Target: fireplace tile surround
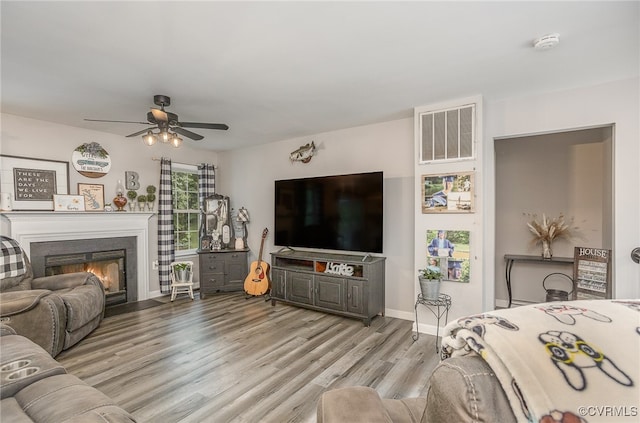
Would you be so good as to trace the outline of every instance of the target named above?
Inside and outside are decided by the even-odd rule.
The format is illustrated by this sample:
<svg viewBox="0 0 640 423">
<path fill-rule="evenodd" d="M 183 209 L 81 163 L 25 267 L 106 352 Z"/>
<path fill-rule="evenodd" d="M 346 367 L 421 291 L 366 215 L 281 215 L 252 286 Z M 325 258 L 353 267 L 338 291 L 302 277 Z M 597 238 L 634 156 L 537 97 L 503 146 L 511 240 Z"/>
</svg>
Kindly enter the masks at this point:
<svg viewBox="0 0 640 423">
<path fill-rule="evenodd" d="M 149 249 L 149 220 L 155 213 L 124 212 L 98 213 L 82 212 L 78 213 L 68 212 L 28 212 L 3 212 L 0 224 L 2 234 L 6 234 L 20 243 L 27 255 L 31 258 L 31 243 L 55 241 L 92 239 L 121 237 L 136 237 L 136 288 L 138 301 L 149 299 L 149 270 L 150 266 Z"/>
</svg>

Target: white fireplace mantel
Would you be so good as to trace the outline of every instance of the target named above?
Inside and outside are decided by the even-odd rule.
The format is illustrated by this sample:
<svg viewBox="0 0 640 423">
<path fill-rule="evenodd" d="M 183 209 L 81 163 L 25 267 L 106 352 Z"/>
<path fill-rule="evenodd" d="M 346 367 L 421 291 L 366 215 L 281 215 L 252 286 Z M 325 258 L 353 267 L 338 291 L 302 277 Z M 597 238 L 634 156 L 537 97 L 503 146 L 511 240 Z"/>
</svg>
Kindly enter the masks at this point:
<svg viewBox="0 0 640 423">
<path fill-rule="evenodd" d="M 2 233 L 16 240 L 30 257 L 31 243 L 38 242 L 130 236 L 136 236 L 137 256 L 137 268 L 138 300 L 144 300 L 149 298 L 149 220 L 153 213 L 126 212 L 101 213 L 76 212 L 2 212 Z"/>
</svg>

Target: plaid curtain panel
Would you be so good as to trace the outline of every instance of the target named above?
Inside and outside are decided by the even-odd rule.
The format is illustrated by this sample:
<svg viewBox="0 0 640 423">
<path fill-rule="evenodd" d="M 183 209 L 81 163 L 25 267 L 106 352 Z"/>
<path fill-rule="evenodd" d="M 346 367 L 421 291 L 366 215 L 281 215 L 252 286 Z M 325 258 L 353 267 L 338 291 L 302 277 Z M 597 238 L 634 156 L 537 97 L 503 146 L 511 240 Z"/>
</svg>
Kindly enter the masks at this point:
<svg viewBox="0 0 640 423">
<path fill-rule="evenodd" d="M 171 159 L 161 158 L 160 179 L 158 201 L 158 255 L 159 275 L 160 291 L 165 294 L 170 292 L 170 265 L 174 260 L 174 236 L 173 215 L 172 192 L 171 167 Z"/>
<path fill-rule="evenodd" d="M 15 240 L 4 236 L 0 236 L 0 279 L 19 276 L 25 274 L 26 270 L 21 248 Z"/>
<path fill-rule="evenodd" d="M 199 202 L 201 210 L 204 210 L 204 199 L 211 195 L 215 194 L 215 169 L 214 165 L 210 164 L 203 163 L 198 166 L 198 172 L 199 194 Z"/>
</svg>

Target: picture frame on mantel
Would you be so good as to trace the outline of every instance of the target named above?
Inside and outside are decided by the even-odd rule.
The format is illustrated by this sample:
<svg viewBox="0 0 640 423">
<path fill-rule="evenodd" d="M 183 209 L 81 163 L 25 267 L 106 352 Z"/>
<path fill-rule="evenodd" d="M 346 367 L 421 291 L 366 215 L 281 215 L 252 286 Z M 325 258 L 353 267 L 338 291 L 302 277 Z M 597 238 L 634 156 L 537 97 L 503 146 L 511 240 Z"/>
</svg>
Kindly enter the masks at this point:
<svg viewBox="0 0 640 423">
<path fill-rule="evenodd" d="M 98 184 L 78 183 L 78 195 L 84 196 L 85 211 L 104 211 L 105 207 L 104 192 L 104 184 Z"/>
<path fill-rule="evenodd" d="M 85 211 L 85 200 L 84 196 L 80 195 L 62 195 L 55 194 L 53 197 L 54 207 L 54 211 L 72 212 L 76 212 Z"/>
<path fill-rule="evenodd" d="M 53 195 L 69 195 L 69 162 L 0 154 L 0 192 L 9 192 L 12 196 L 12 209 L 16 211 L 50 211 L 54 210 Z"/>
</svg>

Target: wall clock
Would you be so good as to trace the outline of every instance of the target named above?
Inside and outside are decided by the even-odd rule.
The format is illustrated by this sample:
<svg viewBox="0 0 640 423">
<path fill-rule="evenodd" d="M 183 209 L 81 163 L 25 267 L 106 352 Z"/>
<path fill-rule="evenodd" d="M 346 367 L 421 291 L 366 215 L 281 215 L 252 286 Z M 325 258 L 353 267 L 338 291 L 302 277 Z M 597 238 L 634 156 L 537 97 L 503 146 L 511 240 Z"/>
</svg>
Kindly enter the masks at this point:
<svg viewBox="0 0 640 423">
<path fill-rule="evenodd" d="M 91 178 L 99 178 L 106 175 L 109 171 L 111 166 L 111 160 L 109 155 L 105 149 L 100 144 L 95 142 L 85 143 L 76 148 L 72 155 L 72 162 L 75 169 L 84 176 Z"/>
</svg>

